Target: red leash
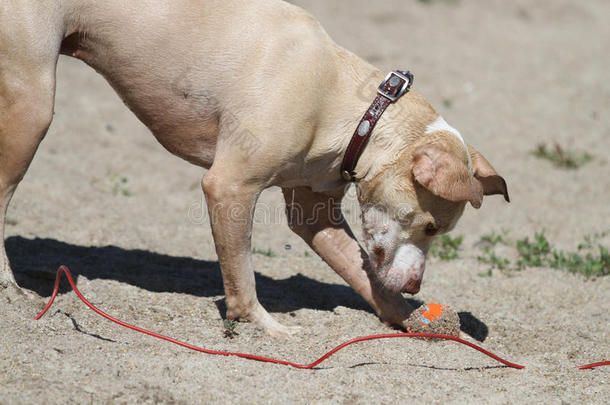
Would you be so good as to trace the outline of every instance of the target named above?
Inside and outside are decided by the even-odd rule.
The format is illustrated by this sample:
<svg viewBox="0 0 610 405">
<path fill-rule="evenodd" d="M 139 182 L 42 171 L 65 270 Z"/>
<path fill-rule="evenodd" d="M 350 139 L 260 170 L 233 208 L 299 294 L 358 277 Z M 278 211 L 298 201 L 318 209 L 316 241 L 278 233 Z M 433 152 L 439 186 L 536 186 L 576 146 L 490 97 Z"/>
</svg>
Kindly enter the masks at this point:
<svg viewBox="0 0 610 405">
<path fill-rule="evenodd" d="M 359 342 L 368 340 L 407 337 L 414 338 L 428 338 L 450 340 L 466 345 L 492 358 L 508 367 L 519 369 L 526 367 L 505 360 L 481 347 L 457 337 L 447 335 L 420 333 L 399 333 L 374 335 L 355 338 L 341 344 L 330 351 L 312 363 L 308 364 L 302 364 L 244 353 L 229 352 L 206 349 L 129 324 L 113 317 L 100 310 L 87 300 L 78 289 L 74 281 L 68 268 L 62 265 L 58 269 L 53 292 L 51 297 L 44 309 L 35 317 L 35 321 L 39 319 L 46 313 L 53 303 L 57 295 L 60 281 L 64 272 L 73 290 L 82 302 L 99 315 L 113 322 L 125 327 L 196 351 L 214 355 L 233 356 L 259 361 L 290 366 L 301 369 L 312 369 L 346 346 Z M 610 365 L 609 361 L 580 366 L 579 369 L 587 369 L 602 366 Z"/>
<path fill-rule="evenodd" d="M 604 362 L 593 363 L 585 365 L 580 366 L 576 367 L 581 370 L 590 369 L 602 366 L 606 366 L 610 365 L 610 361 L 602 361 Z"/>
</svg>

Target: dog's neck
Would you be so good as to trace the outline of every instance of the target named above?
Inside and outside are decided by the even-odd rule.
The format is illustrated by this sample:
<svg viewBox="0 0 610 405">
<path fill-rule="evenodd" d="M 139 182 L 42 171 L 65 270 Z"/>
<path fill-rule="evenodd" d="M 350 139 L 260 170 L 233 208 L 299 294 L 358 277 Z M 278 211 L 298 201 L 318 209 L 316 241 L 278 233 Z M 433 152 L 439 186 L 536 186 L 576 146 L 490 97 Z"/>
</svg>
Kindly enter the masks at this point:
<svg viewBox="0 0 610 405">
<path fill-rule="evenodd" d="M 347 51 L 338 49 L 338 59 L 341 64 L 339 75 L 335 88 L 331 90 L 329 96 L 331 101 L 327 103 L 326 116 L 327 125 L 322 125 L 316 136 L 316 149 L 328 151 L 321 157 L 325 165 L 325 178 L 319 183 L 311 186 L 316 191 L 327 192 L 336 188 L 345 188 L 346 182 L 341 176 L 341 164 L 348 145 L 362 117 L 377 95 L 377 88 L 386 74 Z M 419 114 L 424 110 L 423 120 L 432 120 L 436 112 L 416 93 L 412 91 L 396 102 L 389 106 L 377 124 L 358 161 L 355 171 L 357 182 L 365 182 L 376 175 L 383 167 L 393 164 L 402 149 L 414 141 L 420 125 L 426 126 L 428 122 L 420 122 L 415 113 Z"/>
</svg>

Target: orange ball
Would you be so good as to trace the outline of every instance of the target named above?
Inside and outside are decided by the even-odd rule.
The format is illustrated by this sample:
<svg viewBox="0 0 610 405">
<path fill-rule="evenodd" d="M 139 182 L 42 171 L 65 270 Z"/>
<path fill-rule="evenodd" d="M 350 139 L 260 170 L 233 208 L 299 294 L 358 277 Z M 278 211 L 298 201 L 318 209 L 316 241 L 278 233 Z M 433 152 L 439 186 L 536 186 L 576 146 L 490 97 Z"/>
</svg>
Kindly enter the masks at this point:
<svg viewBox="0 0 610 405">
<path fill-rule="evenodd" d="M 448 306 L 437 303 L 429 303 L 423 305 L 412 313 L 405 323 L 407 331 L 411 333 L 426 333 L 441 334 L 453 336 L 458 336 L 460 329 L 460 320 L 458 314 Z"/>
</svg>

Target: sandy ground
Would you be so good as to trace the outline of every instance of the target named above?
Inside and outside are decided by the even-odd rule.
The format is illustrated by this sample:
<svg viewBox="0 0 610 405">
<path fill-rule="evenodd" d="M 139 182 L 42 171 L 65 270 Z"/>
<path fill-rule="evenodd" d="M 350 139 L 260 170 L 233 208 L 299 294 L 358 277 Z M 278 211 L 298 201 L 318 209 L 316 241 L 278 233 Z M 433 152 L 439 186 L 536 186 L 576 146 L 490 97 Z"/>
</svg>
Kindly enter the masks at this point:
<svg viewBox="0 0 610 405">
<path fill-rule="evenodd" d="M 207 218 L 201 216 L 201 194 L 198 184 L 204 171 L 169 155 L 125 107 L 100 76 L 80 62 L 61 57 L 58 69 L 56 115 L 52 126 L 15 198 L 8 214 L 7 249 L 20 285 L 41 296 L 33 301 L 0 290 L 0 403 L 524 403 L 606 403 L 610 397 L 610 368 L 578 372 L 573 365 L 610 359 L 610 277 L 589 281 L 580 276 L 544 268 L 495 273 L 490 277 L 478 276 L 488 268 L 475 260 L 480 251 L 475 245 L 483 234 L 507 228 L 517 238 L 543 229 L 558 248 L 574 250 L 586 235 L 610 230 L 608 217 L 610 128 L 610 82 L 606 73 L 610 62 L 610 5 L 606 0 L 572 1 L 538 1 L 466 0 L 450 2 L 335 0 L 295 1 L 316 15 L 339 43 L 386 70 L 405 67 L 416 74 L 416 88 L 493 163 L 509 182 L 512 204 L 490 197 L 479 212 L 469 208 L 453 234 L 466 237 L 460 259 L 448 263 L 430 259 L 423 289 L 414 299 L 443 302 L 460 311 L 471 333 L 487 348 L 528 367 L 521 371 L 501 367 L 486 357 L 450 342 L 432 343 L 405 339 L 364 343 L 343 351 L 314 371 L 304 371 L 238 359 L 200 354 L 123 329 L 91 313 L 65 287 L 47 318 L 32 321 L 49 295 L 56 266 L 68 264 L 77 275 L 78 286 L 93 303 L 119 318 L 208 348 L 250 352 L 308 363 L 344 340 L 361 335 L 388 332 L 362 300 L 286 228 L 284 217 L 256 225 L 254 247 L 274 250 L 276 257 L 255 256 L 259 294 L 263 304 L 283 323 L 303 326 L 303 333 L 288 341 L 269 338 L 251 324 L 239 324 L 237 339 L 223 339 L 222 315 L 224 306 L 221 279 Z M 595 160 L 577 171 L 562 171 L 527 154 L 537 143 L 554 141 L 594 153 Z M 283 211 L 277 188 L 264 193 L 262 202 Z M 355 223 L 358 210 L 349 211 Z"/>
</svg>

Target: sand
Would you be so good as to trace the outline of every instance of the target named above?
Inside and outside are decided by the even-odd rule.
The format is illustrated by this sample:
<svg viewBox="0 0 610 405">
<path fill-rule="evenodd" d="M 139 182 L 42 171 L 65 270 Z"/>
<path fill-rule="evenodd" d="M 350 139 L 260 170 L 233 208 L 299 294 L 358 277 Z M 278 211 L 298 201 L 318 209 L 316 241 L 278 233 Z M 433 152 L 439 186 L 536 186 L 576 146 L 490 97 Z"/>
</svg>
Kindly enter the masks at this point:
<svg viewBox="0 0 610 405">
<path fill-rule="evenodd" d="M 512 201 L 509 205 L 499 197 L 486 199 L 481 210 L 468 209 L 453 234 L 465 236 L 459 258 L 449 263 L 430 258 L 421 292 L 412 298 L 417 303 L 433 301 L 447 304 L 460 313 L 466 328 L 484 347 L 528 368 L 521 370 L 505 368 L 480 354 L 454 343 L 401 340 L 366 342 L 352 346 L 311 371 L 197 353 L 118 327 L 92 313 L 64 286 L 51 312 L 39 322 L 32 319 L 50 295 L 55 270 L 61 263 L 70 266 L 83 293 L 98 307 L 124 320 L 211 349 L 241 351 L 308 363 L 344 340 L 363 335 L 390 332 L 351 289 L 287 229 L 283 216 L 256 224 L 253 244 L 257 249 L 271 249 L 276 256 L 254 255 L 260 301 L 282 323 L 303 326 L 302 333 L 289 340 L 269 338 L 251 324 L 238 324 L 236 339 L 223 338 L 223 295 L 220 273 L 207 220 L 201 213 L 200 179 L 204 171 L 168 154 L 126 108 L 100 76 L 79 61 L 60 57 L 54 122 L 8 212 L 7 249 L 20 286 L 36 295 L 28 300 L 8 290 L 0 291 L 0 403 L 605 403 L 610 397 L 610 367 L 578 372 L 574 365 L 610 359 L 610 277 L 593 280 L 549 268 L 530 268 L 519 271 L 494 271 L 491 277 L 481 277 L 488 267 L 477 261 L 479 239 L 487 233 L 507 228 L 515 239 L 542 230 L 559 249 L 574 250 L 586 235 L 608 231 L 610 123 L 605 113 L 610 107 L 610 82 L 606 71 L 610 63 L 610 4 L 605 0 L 574 1 L 476 0 L 423 2 L 419 1 L 301 0 L 295 2 L 315 14 L 337 42 L 385 70 L 401 68 L 415 72 L 415 87 L 491 161 L 508 182 Z M 555 142 L 594 153 L 594 160 L 577 171 L 562 171 L 528 153 L 540 142 Z M 281 214 L 283 207 L 278 188 L 265 191 L 260 201 Z M 357 208 L 348 213 L 357 230 Z"/>
</svg>

